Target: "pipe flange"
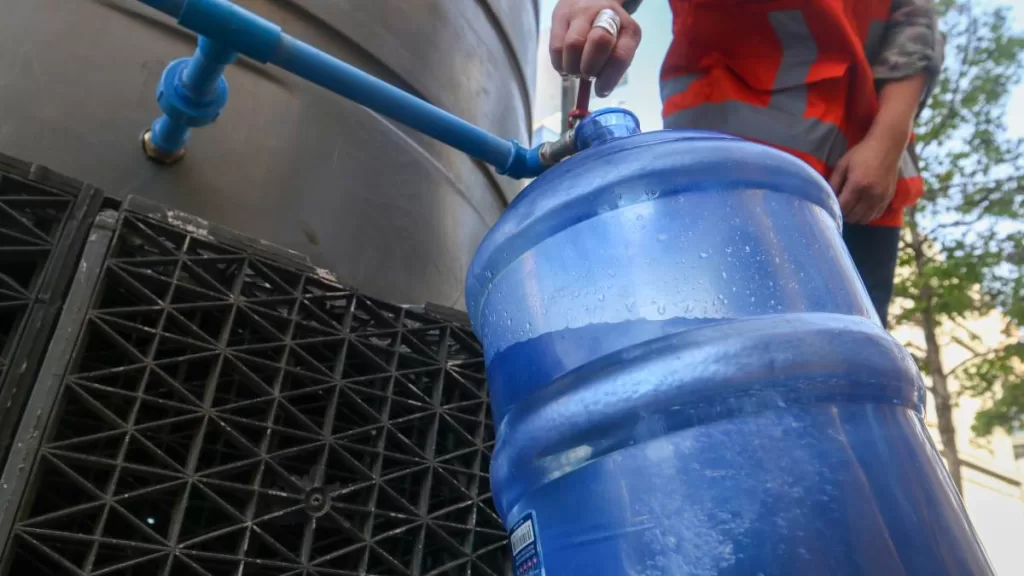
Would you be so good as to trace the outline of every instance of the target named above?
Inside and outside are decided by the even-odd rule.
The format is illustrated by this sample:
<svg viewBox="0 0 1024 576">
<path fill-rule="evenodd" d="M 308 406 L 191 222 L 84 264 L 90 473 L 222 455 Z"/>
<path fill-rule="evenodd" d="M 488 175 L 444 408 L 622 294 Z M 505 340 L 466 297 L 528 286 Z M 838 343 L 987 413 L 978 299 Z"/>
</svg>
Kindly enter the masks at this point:
<svg viewBox="0 0 1024 576">
<path fill-rule="evenodd" d="M 190 94 L 183 81 L 183 75 L 192 58 L 183 58 L 174 61 L 165 69 L 157 89 L 157 103 L 167 117 L 190 128 L 198 128 L 214 123 L 226 105 L 229 97 L 229 89 L 226 79 L 221 75 L 211 93 L 202 95 Z"/>
<path fill-rule="evenodd" d="M 141 137 L 141 144 L 144 152 L 148 159 L 157 163 L 165 165 L 175 164 L 185 156 L 186 148 L 182 147 L 176 151 L 168 152 L 161 149 L 154 145 L 152 141 L 152 130 L 147 128 Z"/>
</svg>

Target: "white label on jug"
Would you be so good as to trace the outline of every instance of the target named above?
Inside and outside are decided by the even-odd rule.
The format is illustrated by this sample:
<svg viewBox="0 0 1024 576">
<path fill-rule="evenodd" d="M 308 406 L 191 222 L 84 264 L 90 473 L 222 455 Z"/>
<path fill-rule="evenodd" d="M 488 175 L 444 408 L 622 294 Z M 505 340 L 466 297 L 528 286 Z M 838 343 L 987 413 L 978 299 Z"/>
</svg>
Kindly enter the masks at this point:
<svg viewBox="0 0 1024 576">
<path fill-rule="evenodd" d="M 535 538 L 533 528 L 533 524 L 531 521 L 527 521 L 512 533 L 511 540 L 513 550 L 513 554 L 517 554 L 525 547 L 530 544 L 534 543 Z"/>
<path fill-rule="evenodd" d="M 516 523 L 510 532 L 510 539 L 514 562 L 514 576 L 545 576 L 541 557 L 540 545 L 537 539 L 535 518 L 533 512 L 529 512 Z"/>
</svg>

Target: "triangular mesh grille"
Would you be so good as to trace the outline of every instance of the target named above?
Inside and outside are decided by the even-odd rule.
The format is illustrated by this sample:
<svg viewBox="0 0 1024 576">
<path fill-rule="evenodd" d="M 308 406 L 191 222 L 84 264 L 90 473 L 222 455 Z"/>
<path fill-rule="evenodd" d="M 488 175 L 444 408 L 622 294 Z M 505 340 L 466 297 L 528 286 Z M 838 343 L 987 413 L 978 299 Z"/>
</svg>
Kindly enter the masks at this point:
<svg viewBox="0 0 1024 576">
<path fill-rule="evenodd" d="M 59 397 L 60 409 L 44 444 L 24 518 L 17 526 L 10 561 L 18 574 L 300 575 L 405 574 L 505 574 L 507 558 L 501 524 L 492 508 L 487 472 L 492 436 L 480 348 L 469 330 L 364 296 L 311 273 L 267 260 L 143 217 L 124 215 Z M 46 233 L 10 220 L 25 243 L 46 241 Z M 20 288 L 0 282 L 0 294 L 13 294 Z"/>
</svg>

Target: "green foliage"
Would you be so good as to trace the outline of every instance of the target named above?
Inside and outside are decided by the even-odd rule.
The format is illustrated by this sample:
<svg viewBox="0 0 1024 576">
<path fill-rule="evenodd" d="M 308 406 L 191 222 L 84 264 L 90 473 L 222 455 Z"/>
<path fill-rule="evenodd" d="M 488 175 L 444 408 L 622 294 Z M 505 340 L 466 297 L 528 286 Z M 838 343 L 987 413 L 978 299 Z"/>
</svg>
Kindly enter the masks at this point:
<svg viewBox="0 0 1024 576">
<path fill-rule="evenodd" d="M 981 358 L 964 368 L 960 373 L 959 377 L 970 384 L 965 391 L 972 394 L 988 396 L 995 400 L 990 407 L 978 413 L 972 429 L 975 433 L 982 436 L 987 435 L 997 428 L 1010 428 L 1024 419 L 1024 380 L 1020 374 L 1024 357 L 1024 344 L 1016 343 L 998 349 L 990 356 Z"/>
<path fill-rule="evenodd" d="M 1007 337 L 1014 335 L 1024 323 L 1024 145 L 1024 140 L 1008 137 L 1004 121 L 1010 92 L 1024 77 L 1024 35 L 1012 29 L 1010 15 L 1006 8 L 986 8 L 967 0 L 941 0 L 938 4 L 943 13 L 941 28 L 947 36 L 944 70 L 918 123 L 918 151 L 927 192 L 919 205 L 908 213 L 908 228 L 917 234 L 906 233 L 899 261 L 903 274 L 894 292 L 908 306 L 893 317 L 893 325 L 910 324 L 923 327 L 925 314 L 937 325 L 983 316 L 995 310 L 1007 319 Z M 1019 425 L 1024 417 L 1024 367 L 1021 363 L 1024 346 L 1010 338 L 1004 347 L 976 350 L 973 358 L 947 372 L 960 383 L 962 392 L 988 397 L 991 407 L 979 414 L 974 430 L 982 434 Z"/>
</svg>

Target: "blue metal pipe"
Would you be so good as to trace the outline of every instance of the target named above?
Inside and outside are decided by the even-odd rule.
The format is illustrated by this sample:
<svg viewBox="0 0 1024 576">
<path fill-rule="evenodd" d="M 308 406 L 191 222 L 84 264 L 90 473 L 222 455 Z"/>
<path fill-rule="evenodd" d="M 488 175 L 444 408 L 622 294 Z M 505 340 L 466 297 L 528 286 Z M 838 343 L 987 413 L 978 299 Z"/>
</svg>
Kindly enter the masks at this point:
<svg viewBox="0 0 1024 576">
<path fill-rule="evenodd" d="M 500 169 L 504 169 L 512 162 L 515 144 L 487 132 L 457 117 L 326 54 L 316 48 L 284 34 L 271 63 L 301 77 L 441 141 L 457 149 L 462 150 Z"/>
<path fill-rule="evenodd" d="M 183 147 L 188 138 L 190 128 L 185 123 L 173 120 L 165 114 L 152 123 L 150 137 L 152 145 L 161 152 L 171 154 Z"/>
<path fill-rule="evenodd" d="M 229 49 L 263 63 L 270 63 L 414 129 L 495 167 L 499 173 L 515 178 L 535 177 L 547 168 L 540 155 L 540 146 L 529 150 L 514 140 L 505 140 L 370 75 L 282 32 L 279 26 L 226 0 L 139 0 L 144 3 L 177 19 L 179 24 Z M 208 79 L 206 75 L 217 71 L 215 67 L 197 69 L 196 75 L 203 81 Z M 187 73 L 184 80 L 189 82 Z"/>
<path fill-rule="evenodd" d="M 218 83 L 226 68 L 235 58 L 235 52 L 226 46 L 201 37 L 195 54 L 188 65 L 183 71 L 181 79 L 182 85 L 189 94 L 202 99 L 210 98 L 216 90 Z"/>
<path fill-rule="evenodd" d="M 225 44 L 201 36 L 193 58 L 176 60 L 169 65 L 160 81 L 157 92 L 157 100 L 164 114 L 153 123 L 149 133 L 144 136 L 144 148 L 149 156 L 157 160 L 172 161 L 180 158 L 191 128 L 204 126 L 214 122 L 228 101 L 228 87 L 223 75 L 224 69 L 235 59 L 235 52 Z"/>
</svg>

